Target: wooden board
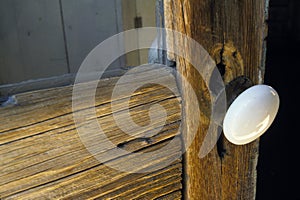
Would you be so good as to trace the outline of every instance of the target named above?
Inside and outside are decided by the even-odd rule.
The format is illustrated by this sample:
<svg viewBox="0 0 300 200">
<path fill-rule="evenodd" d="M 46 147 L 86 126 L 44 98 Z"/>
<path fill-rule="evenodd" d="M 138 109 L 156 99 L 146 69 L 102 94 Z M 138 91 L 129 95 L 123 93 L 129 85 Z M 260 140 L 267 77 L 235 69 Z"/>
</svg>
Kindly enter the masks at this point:
<svg viewBox="0 0 300 200">
<path fill-rule="evenodd" d="M 42 78 L 60 75 L 67 73 L 68 69 L 65 52 L 62 25 L 59 4 L 59 0 L 46 0 L 42 1 L 30 0 L 25 1 L 11 0 L 1 0 L 0 5 L 0 84 L 5 84 L 18 82 L 30 79 Z"/>
<path fill-rule="evenodd" d="M 225 72 L 223 77 L 226 84 L 238 76 L 244 75 L 250 78 L 255 84 L 262 83 L 264 74 L 265 54 L 265 41 L 267 30 L 266 19 L 267 21 L 268 0 L 263 1 L 259 0 L 254 1 L 246 0 L 174 0 L 176 1 L 165 0 L 165 20 L 166 28 L 173 29 L 183 33 L 200 43 L 210 54 L 221 69 L 223 67 Z M 236 146 L 230 143 L 225 138 L 221 137 L 218 144 L 205 158 L 201 159 L 198 156 L 200 147 L 207 130 L 209 122 L 209 117 L 206 113 L 202 113 L 200 121 L 202 125 L 199 129 L 197 134 L 186 154 L 184 162 L 185 174 L 185 199 L 255 199 L 256 177 L 256 169 L 258 153 L 258 139 L 250 144 L 241 146 Z M 201 100 L 200 105 L 209 107 L 210 100 L 206 86 L 194 69 L 188 62 L 181 58 L 174 58 L 174 55 L 169 54 L 169 58 L 176 60 L 178 71 L 187 77 L 196 92 L 198 90 L 198 99 Z M 186 118 L 192 116 L 194 104 L 189 97 L 189 90 L 183 86 L 182 92 Z M 170 38 L 167 45 L 171 48 L 185 48 L 187 55 L 191 55 L 195 52 L 190 52 L 184 45 L 174 46 Z M 184 135 L 188 135 L 188 122 L 184 122 L 183 127 Z M 184 44 L 179 38 L 176 44 Z"/>
<path fill-rule="evenodd" d="M 24 81 L 46 78 L 69 74 L 73 74 L 77 71 L 83 60 L 91 50 L 101 42 L 109 37 L 123 31 L 122 9 L 121 0 L 113 0 L 109 1 L 101 0 L 88 0 L 84 1 L 76 0 L 2 0 L 0 3 L 0 85 L 7 84 L 18 83 Z M 109 73 L 117 74 L 125 64 L 125 58 L 121 57 L 112 64 Z M 124 44 L 120 43 L 120 48 L 124 48 Z"/>
<path fill-rule="evenodd" d="M 62 8 L 62 12 L 64 23 L 64 28 L 66 36 L 66 46 L 68 54 L 70 69 L 70 73 L 76 73 L 81 64 L 88 54 L 92 50 L 99 44 L 106 39 L 122 31 L 122 16 L 120 15 L 121 7 L 121 0 L 115 0 L 110 1 L 102 0 L 88 0 L 84 1 L 78 0 L 61 0 Z M 111 66 L 110 70 L 122 68 L 124 63 L 120 58 Z M 103 66 L 99 66 L 99 71 L 103 70 Z M 122 44 L 120 42 L 120 48 L 123 48 Z"/>
<path fill-rule="evenodd" d="M 140 79 L 159 80 L 170 85 L 177 92 L 173 93 L 161 85 L 149 84 L 137 90 L 132 94 L 122 93 L 114 99 L 110 96 L 118 77 L 99 81 L 96 96 L 96 107 L 97 119 L 105 131 L 106 136 L 118 147 L 133 152 L 147 152 L 159 149 L 173 141 L 167 151 L 158 156 L 155 161 L 148 163 L 147 168 L 151 169 L 157 165 L 171 158 L 175 158 L 174 162 L 161 169 L 144 173 L 127 173 L 111 168 L 106 164 L 126 165 L 126 158 L 131 156 L 141 160 L 144 159 L 133 154 L 106 157 L 105 162 L 100 162 L 86 149 L 77 133 L 72 114 L 72 86 L 48 89 L 15 95 L 19 104 L 15 106 L 0 108 L 0 199 L 117 199 L 181 199 L 182 180 L 181 145 L 181 139 L 177 133 L 180 125 L 181 107 L 181 100 L 177 89 L 176 82 L 171 70 L 167 70 L 167 74 L 159 69 L 154 70 L 155 77 L 146 75 L 136 74 L 137 78 L 125 83 L 129 86 Z M 129 104 L 132 118 L 136 123 L 143 125 L 149 123 L 148 110 L 150 106 L 158 103 L 166 109 L 167 113 L 166 124 L 162 127 L 157 127 L 162 118 L 155 118 L 150 129 L 163 128 L 159 133 L 149 138 L 137 138 L 124 134 L 115 123 L 110 105 L 111 100 L 117 102 L 117 114 L 127 107 L 122 100 L 130 95 L 131 99 Z M 86 106 L 84 97 L 82 95 L 80 107 L 83 111 L 90 108 Z M 86 120 L 93 120 L 87 116 Z"/>
</svg>

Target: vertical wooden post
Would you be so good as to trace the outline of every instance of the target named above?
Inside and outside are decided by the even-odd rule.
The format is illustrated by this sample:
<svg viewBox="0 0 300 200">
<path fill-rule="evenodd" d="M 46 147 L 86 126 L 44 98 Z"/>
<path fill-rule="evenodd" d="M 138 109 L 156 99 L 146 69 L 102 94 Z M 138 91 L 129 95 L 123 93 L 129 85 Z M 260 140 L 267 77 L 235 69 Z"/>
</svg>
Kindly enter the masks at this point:
<svg viewBox="0 0 300 200">
<path fill-rule="evenodd" d="M 202 45 L 210 54 L 215 60 L 223 74 L 225 84 L 229 82 L 240 75 L 244 75 L 250 78 L 255 84 L 262 83 L 264 74 L 265 52 L 265 40 L 267 31 L 266 20 L 267 20 L 268 0 L 165 0 L 164 4 L 165 14 L 165 24 L 166 28 L 173 29 L 191 37 Z M 209 119 L 203 112 L 200 119 L 202 123 L 193 142 L 186 153 L 184 162 L 185 170 L 185 199 L 255 199 L 256 177 L 256 169 L 258 154 L 258 140 L 247 145 L 239 146 L 233 145 L 223 138 L 205 158 L 200 159 L 198 156 L 199 150 L 209 124 Z M 181 58 L 175 56 L 169 55 L 169 59 L 176 60 L 178 71 L 187 77 L 197 93 L 199 101 L 210 101 L 207 97 L 207 88 L 201 80 L 191 65 Z M 184 85 L 182 85 L 182 92 L 184 100 L 183 106 L 186 108 L 186 119 L 193 110 L 193 105 L 185 91 Z M 185 48 L 172 45 L 167 39 L 169 48 Z M 184 134 L 188 135 L 187 128 L 186 122 L 183 126 Z"/>
</svg>

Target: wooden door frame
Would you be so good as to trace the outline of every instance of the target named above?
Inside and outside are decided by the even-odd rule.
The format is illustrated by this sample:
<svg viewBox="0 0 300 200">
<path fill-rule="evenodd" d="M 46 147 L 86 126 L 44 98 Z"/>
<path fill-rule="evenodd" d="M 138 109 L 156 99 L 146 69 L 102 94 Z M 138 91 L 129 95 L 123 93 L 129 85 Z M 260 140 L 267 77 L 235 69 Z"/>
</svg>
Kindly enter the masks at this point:
<svg viewBox="0 0 300 200">
<path fill-rule="evenodd" d="M 224 67 L 225 73 L 223 77 L 225 85 L 239 76 L 245 76 L 252 80 L 253 84 L 261 84 L 263 81 L 265 65 L 267 28 L 268 10 L 268 0 L 263 1 L 259 0 L 252 1 L 248 0 L 176 0 L 172 1 L 166 0 L 164 2 L 165 24 L 166 28 L 178 31 L 192 38 L 201 44 L 205 48 L 218 64 Z M 212 151 L 205 157 L 201 159 L 198 156 L 200 148 L 208 127 L 209 119 L 206 115 L 202 113 L 200 119 L 201 128 L 199 128 L 195 138 L 190 146 L 184 156 L 184 195 L 185 199 L 255 199 L 256 181 L 256 168 L 258 159 L 259 139 L 247 145 L 238 146 L 231 144 L 223 136 L 219 140 L 219 145 L 214 147 Z M 197 92 L 198 100 L 201 105 L 201 99 L 208 104 L 210 99 L 208 95 L 207 88 L 199 76 L 190 64 L 185 60 L 170 54 L 167 56 L 176 62 L 178 72 L 186 77 Z M 192 115 L 194 108 L 187 88 L 180 82 L 182 90 L 183 102 L 186 118 Z M 187 122 L 183 122 L 183 135 L 189 135 Z M 168 40 L 167 45 L 174 48 L 186 48 L 183 46 L 176 46 L 171 44 L 174 41 Z M 186 50 L 187 54 L 192 54 L 187 47 Z M 183 42 L 179 39 L 178 43 Z"/>
</svg>

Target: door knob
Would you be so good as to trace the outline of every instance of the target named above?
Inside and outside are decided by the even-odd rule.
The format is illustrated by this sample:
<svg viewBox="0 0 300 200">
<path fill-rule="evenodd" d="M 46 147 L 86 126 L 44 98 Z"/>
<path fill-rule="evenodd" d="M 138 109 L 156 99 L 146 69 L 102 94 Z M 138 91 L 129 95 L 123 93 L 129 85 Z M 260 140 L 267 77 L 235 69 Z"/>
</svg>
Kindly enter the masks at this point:
<svg viewBox="0 0 300 200">
<path fill-rule="evenodd" d="M 266 132 L 266 130 L 270 127 L 276 116 L 279 108 L 279 96 L 277 92 L 271 87 L 267 85 L 256 85 L 249 88 L 240 94 L 232 103 L 229 107 L 224 118 L 223 123 L 223 131 L 226 138 L 232 143 L 237 145 L 241 145 L 249 143 L 253 141 L 259 137 Z"/>
</svg>

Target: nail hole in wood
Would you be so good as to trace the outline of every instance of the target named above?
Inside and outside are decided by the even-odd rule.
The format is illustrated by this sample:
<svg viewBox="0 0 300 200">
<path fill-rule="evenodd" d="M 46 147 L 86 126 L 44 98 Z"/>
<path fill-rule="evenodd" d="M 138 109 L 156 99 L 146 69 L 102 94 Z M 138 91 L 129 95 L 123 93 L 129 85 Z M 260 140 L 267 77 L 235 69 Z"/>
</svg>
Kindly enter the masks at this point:
<svg viewBox="0 0 300 200">
<path fill-rule="evenodd" d="M 234 51 L 232 54 L 233 57 L 236 58 L 237 58 L 237 51 Z"/>
<path fill-rule="evenodd" d="M 222 63 L 218 63 L 217 66 L 218 69 L 222 77 L 225 75 L 226 70 L 226 66 Z"/>
</svg>

